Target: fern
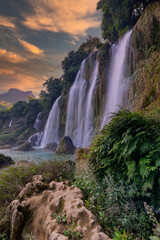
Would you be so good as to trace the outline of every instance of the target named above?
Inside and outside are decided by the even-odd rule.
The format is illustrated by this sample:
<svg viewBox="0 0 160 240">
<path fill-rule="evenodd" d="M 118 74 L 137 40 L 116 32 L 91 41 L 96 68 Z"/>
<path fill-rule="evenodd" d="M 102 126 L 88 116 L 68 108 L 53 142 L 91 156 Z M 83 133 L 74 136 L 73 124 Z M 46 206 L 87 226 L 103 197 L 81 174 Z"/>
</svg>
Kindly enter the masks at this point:
<svg viewBox="0 0 160 240">
<path fill-rule="evenodd" d="M 159 174 L 160 170 L 159 168 L 160 164 L 160 122 L 155 121 L 151 118 L 142 116 L 141 114 L 136 113 L 132 113 L 127 110 L 122 110 L 117 113 L 114 113 L 110 122 L 104 128 L 99 136 L 94 140 L 93 144 L 89 150 L 89 156 L 90 162 L 93 166 L 97 175 L 101 179 L 105 174 L 110 173 L 113 175 L 116 181 L 121 179 L 127 181 L 136 183 L 139 188 L 146 192 L 146 196 L 148 195 L 148 191 L 152 192 L 152 199 L 156 199 L 158 205 L 160 206 L 160 197 L 156 198 L 159 196 L 156 184 L 157 178 L 160 178 Z"/>
</svg>

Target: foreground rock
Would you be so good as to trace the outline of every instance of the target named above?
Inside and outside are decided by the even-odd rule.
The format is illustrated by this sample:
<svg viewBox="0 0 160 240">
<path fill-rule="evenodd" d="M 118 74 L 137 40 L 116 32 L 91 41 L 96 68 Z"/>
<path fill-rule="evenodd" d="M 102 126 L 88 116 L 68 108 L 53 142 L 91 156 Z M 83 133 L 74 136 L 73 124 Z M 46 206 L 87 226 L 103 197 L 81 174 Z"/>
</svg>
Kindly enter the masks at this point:
<svg viewBox="0 0 160 240">
<path fill-rule="evenodd" d="M 54 143 L 50 143 L 45 146 L 44 149 L 45 150 L 51 151 L 55 151 L 57 149 L 58 145 L 55 141 Z"/>
<path fill-rule="evenodd" d="M 72 141 L 70 137 L 68 136 L 66 136 L 62 138 L 56 150 L 56 153 L 61 154 L 74 154 L 74 153 L 76 149 L 76 147 L 74 146 Z"/>
<path fill-rule="evenodd" d="M 16 152 L 17 150 L 22 151 L 32 151 L 36 150 L 32 147 L 31 143 L 27 142 L 23 144 L 17 149 L 16 148 Z"/>
<path fill-rule="evenodd" d="M 2 168 L 8 166 L 12 164 L 16 164 L 15 163 L 9 156 L 6 156 L 2 154 L 0 154 L 0 168 Z"/>
<path fill-rule="evenodd" d="M 33 179 L 31 183 L 26 184 L 25 188 L 20 192 L 19 196 L 19 200 L 12 201 L 8 208 L 8 214 L 11 215 L 11 232 L 10 239 L 13 240 L 21 239 L 21 236 L 25 236 L 32 233 L 35 238 L 42 240 L 42 239 L 49 240 L 63 240 L 72 239 L 95 240 L 110 240 L 110 238 L 101 231 L 101 228 L 98 224 L 94 215 L 87 209 L 86 209 L 82 200 L 82 191 L 75 186 L 68 186 L 62 182 L 57 183 L 53 181 L 48 186 L 43 182 L 43 178 L 41 175 L 33 176 Z"/>
</svg>

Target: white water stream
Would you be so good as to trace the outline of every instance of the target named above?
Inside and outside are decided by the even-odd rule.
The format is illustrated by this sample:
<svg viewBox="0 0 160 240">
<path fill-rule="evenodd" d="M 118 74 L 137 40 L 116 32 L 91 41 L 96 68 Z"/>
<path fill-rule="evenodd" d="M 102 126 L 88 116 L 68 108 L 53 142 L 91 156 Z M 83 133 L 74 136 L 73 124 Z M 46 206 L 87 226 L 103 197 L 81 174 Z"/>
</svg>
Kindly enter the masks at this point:
<svg viewBox="0 0 160 240">
<path fill-rule="evenodd" d="M 96 89 L 98 73 L 98 63 L 96 59 L 96 52 L 89 54 L 89 57 L 82 62 L 81 66 L 74 83 L 70 90 L 69 94 L 69 98 L 67 110 L 67 117 L 65 133 L 66 136 L 70 136 L 72 140 L 74 145 L 77 147 L 87 147 L 91 142 L 91 141 L 93 134 L 94 127 L 93 120 L 93 104 L 94 94 Z M 87 77 L 86 77 L 88 69 L 92 70 L 91 73 L 92 71 L 89 81 L 86 80 Z"/>
<path fill-rule="evenodd" d="M 125 84 L 124 81 L 125 76 L 124 75 L 125 65 L 125 61 L 128 48 L 129 44 L 129 42 L 132 31 L 130 31 L 125 34 L 121 40 L 118 45 L 113 45 L 112 48 L 112 57 L 110 70 L 109 77 L 109 81 L 106 92 L 106 104 L 104 112 L 103 119 L 102 117 L 101 130 L 109 121 L 109 119 L 112 113 L 116 112 L 119 108 L 120 105 L 121 107 L 122 102 L 123 88 L 124 90 L 123 84 Z"/>
<path fill-rule="evenodd" d="M 44 131 L 44 132 L 41 143 L 41 147 L 45 147 L 47 144 L 52 143 L 54 142 L 59 143 L 59 116 L 60 114 L 59 101 L 61 97 L 61 95 L 54 103 L 48 117 Z"/>
</svg>

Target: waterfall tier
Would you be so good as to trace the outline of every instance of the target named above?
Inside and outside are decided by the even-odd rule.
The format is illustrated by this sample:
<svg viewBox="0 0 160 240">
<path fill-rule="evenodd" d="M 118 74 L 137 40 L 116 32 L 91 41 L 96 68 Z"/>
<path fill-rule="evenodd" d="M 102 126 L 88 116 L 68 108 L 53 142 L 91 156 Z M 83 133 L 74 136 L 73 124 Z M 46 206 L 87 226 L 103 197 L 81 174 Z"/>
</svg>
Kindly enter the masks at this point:
<svg viewBox="0 0 160 240">
<path fill-rule="evenodd" d="M 61 97 L 61 95 L 54 103 L 48 117 L 45 127 L 44 132 L 41 143 L 41 147 L 45 147 L 47 144 L 52 143 L 54 142 L 59 143 L 59 116 L 60 114 L 59 101 Z"/>
<path fill-rule="evenodd" d="M 98 69 L 97 52 L 93 52 L 82 62 L 79 71 L 73 84 L 69 92 L 65 125 L 65 136 L 69 136 L 72 140 L 74 145 L 77 147 L 88 147 L 91 143 L 93 137 L 95 126 L 95 111 L 94 107 L 96 93 L 99 91 L 97 89 L 99 81 L 98 76 Z M 126 58 L 127 52 L 129 45 L 130 36 L 132 31 L 126 33 L 119 43 L 118 45 L 113 45 L 111 49 L 112 51 L 112 56 L 110 65 L 110 69 L 107 74 L 106 79 L 105 104 L 100 128 L 103 128 L 105 124 L 109 123 L 109 118 L 112 113 L 117 111 L 122 104 L 122 100 L 124 93 L 124 86 L 126 85 L 125 70 Z M 41 143 L 41 147 L 45 147 L 48 143 L 52 143 L 54 142 L 59 143 L 59 136 L 61 120 L 60 109 L 59 104 L 60 96 L 54 103 L 49 115 L 45 128 Z"/>
<path fill-rule="evenodd" d="M 112 45 L 112 57 L 110 69 L 108 79 L 109 80 L 106 91 L 106 103 L 103 116 L 101 126 L 101 130 L 109 121 L 110 114 L 116 112 L 122 104 L 122 99 L 124 87 L 126 83 L 125 80 L 125 76 L 124 72 L 125 68 L 125 61 L 129 44 L 129 42 L 132 31 L 130 31 L 125 34 L 121 40 L 118 45 Z"/>
<path fill-rule="evenodd" d="M 95 52 L 90 54 L 88 58 L 83 61 L 74 83 L 70 90 L 67 111 L 67 117 L 66 124 L 65 135 L 71 137 L 73 144 L 77 147 L 87 147 L 91 142 L 92 137 L 94 128 L 93 117 L 94 117 L 93 110 L 93 101 L 98 79 L 98 63 L 96 57 L 97 52 Z M 90 72 L 92 74 L 87 74 Z"/>
</svg>

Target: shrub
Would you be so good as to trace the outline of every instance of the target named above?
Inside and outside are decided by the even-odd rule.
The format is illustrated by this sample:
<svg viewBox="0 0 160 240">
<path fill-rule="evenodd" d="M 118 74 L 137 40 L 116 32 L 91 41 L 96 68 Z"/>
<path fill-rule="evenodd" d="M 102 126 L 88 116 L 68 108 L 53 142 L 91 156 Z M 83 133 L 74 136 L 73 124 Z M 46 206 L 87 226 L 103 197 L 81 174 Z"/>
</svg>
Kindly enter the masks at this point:
<svg viewBox="0 0 160 240">
<path fill-rule="evenodd" d="M 108 177 L 105 176 L 103 180 L 99 184 L 93 176 L 88 177 L 87 175 L 77 175 L 75 183 L 83 192 L 85 197 L 85 203 L 86 207 L 90 209 L 96 216 L 100 224 L 106 232 L 108 234 L 112 237 L 113 233 L 115 236 L 115 229 L 117 229 L 116 232 L 123 232 L 125 229 L 128 239 L 143 239 L 141 238 L 150 239 L 148 238 L 152 233 L 152 221 L 147 214 L 145 210 L 143 202 L 134 201 L 139 195 L 140 193 L 134 185 L 129 185 L 121 181 L 116 183 L 113 178 L 109 175 Z M 130 236 L 133 238 L 129 238 Z"/>
<path fill-rule="evenodd" d="M 100 135 L 96 138 L 89 151 L 89 158 L 97 177 L 100 179 L 105 175 L 109 173 L 115 177 L 113 178 L 117 181 L 121 180 L 125 182 L 126 181 L 131 184 L 135 184 L 141 192 L 141 197 L 149 198 L 149 192 L 151 200 L 155 207 L 160 207 L 160 190 L 159 192 L 160 180 L 159 170 L 160 162 L 160 122 L 154 120 L 148 117 L 144 117 L 137 113 L 132 113 L 126 110 L 122 110 L 113 115 L 111 120 L 109 124 L 105 126 Z"/>
</svg>

